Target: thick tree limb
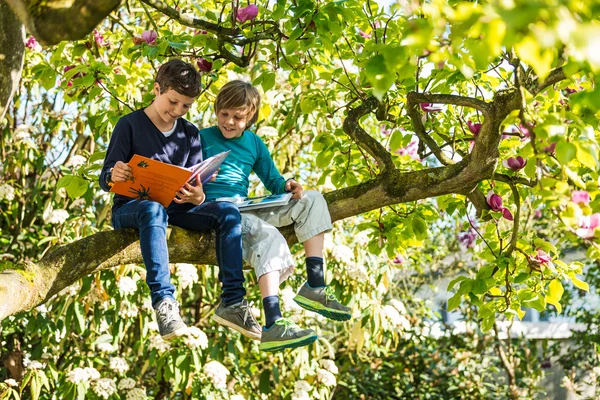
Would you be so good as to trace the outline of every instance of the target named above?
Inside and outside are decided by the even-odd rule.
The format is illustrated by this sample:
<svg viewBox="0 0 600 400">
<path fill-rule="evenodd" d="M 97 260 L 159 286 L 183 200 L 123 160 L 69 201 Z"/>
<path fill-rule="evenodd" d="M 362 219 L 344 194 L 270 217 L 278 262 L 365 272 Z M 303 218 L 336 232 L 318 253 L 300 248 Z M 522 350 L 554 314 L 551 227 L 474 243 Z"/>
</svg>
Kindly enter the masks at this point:
<svg viewBox="0 0 600 400">
<path fill-rule="evenodd" d="M 545 80 L 541 82 L 536 78 L 531 84 L 527 85 L 528 91 L 535 96 L 540 93 L 548 87 L 553 85 L 563 80 L 568 78 L 564 71 L 562 66 L 551 71 L 548 76 Z"/>
<path fill-rule="evenodd" d="M 111 12 L 119 6 L 121 0 L 74 0 L 66 2 L 62 0 L 47 0 L 43 1 L 23 0 L 0 0 L 8 3 L 14 12 L 23 23 L 28 31 L 43 45 L 53 45 L 65 40 L 79 40 L 89 33 Z"/>
<path fill-rule="evenodd" d="M 17 88 L 20 80 L 24 60 L 25 38 L 25 34 L 24 27 L 7 3 L 0 0 L 0 122 L 2 121 L 13 95 Z"/>
<path fill-rule="evenodd" d="M 348 115 L 343 124 L 343 130 L 352 140 L 376 160 L 381 171 L 391 170 L 395 168 L 391 155 L 377 140 L 364 131 L 360 124 L 360 118 L 376 109 L 379 104 L 378 100 L 374 97 L 370 97 L 357 107 L 349 110 Z"/>
</svg>

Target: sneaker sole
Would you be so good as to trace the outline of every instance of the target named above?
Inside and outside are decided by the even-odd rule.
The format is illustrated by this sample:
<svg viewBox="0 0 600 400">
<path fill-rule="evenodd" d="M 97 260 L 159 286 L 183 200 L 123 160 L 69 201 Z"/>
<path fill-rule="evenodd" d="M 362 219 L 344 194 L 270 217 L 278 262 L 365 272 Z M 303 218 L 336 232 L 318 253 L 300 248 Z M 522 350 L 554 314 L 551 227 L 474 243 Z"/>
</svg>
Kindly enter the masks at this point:
<svg viewBox="0 0 600 400">
<path fill-rule="evenodd" d="M 305 346 L 309 345 L 313 343 L 318 339 L 318 335 L 310 335 L 310 336 L 294 339 L 288 341 L 270 342 L 261 343 L 259 347 L 260 351 L 274 352 L 281 351 L 285 349 L 291 349 Z"/>
<path fill-rule="evenodd" d="M 314 301 L 308 299 L 303 296 L 298 295 L 294 297 L 294 301 L 303 308 L 317 313 L 327 318 L 337 321 L 346 321 L 351 319 L 351 313 L 341 311 L 332 309 L 325 308 L 321 303 Z"/>
<path fill-rule="evenodd" d="M 227 320 L 222 318 L 215 314 L 213 314 L 212 319 L 216 322 L 222 325 L 230 328 L 237 331 L 246 337 L 251 339 L 261 341 L 261 334 L 246 330 L 239 326 Z"/>
<path fill-rule="evenodd" d="M 166 341 L 171 340 L 175 338 L 180 337 L 186 334 L 188 330 L 187 326 L 177 330 L 166 335 L 161 335 L 162 339 Z"/>
</svg>

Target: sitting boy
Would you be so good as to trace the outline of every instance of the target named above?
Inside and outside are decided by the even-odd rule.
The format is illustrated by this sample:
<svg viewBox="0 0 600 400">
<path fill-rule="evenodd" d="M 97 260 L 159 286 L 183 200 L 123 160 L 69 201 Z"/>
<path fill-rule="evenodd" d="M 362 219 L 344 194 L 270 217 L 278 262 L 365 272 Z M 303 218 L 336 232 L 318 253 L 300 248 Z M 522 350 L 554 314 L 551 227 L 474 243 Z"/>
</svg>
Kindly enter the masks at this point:
<svg viewBox="0 0 600 400">
<path fill-rule="evenodd" d="M 216 231 L 216 252 L 219 269 L 219 279 L 222 284 L 222 304 L 227 305 L 222 316 L 227 325 L 256 340 L 260 339 L 261 329 L 250 311 L 243 285 L 241 237 L 241 216 L 236 207 L 229 203 L 204 202 L 205 198 L 202 184 L 193 185 L 185 184 L 166 210 L 159 202 L 134 199 L 119 195 L 114 196 L 112 212 L 112 222 L 115 229 L 134 228 L 139 230 L 141 252 L 147 272 L 146 281 L 149 286 L 161 336 L 166 340 L 182 335 L 188 330 L 180 315 L 178 302 L 174 298 L 175 287 L 170 282 L 169 259 L 166 236 L 166 229 L 169 224 L 200 232 Z M 133 112 L 121 118 L 115 126 L 107 151 L 99 181 L 101 188 L 108 192 L 113 182 L 123 182 L 131 178 L 131 169 L 127 164 L 134 154 L 140 155 L 183 167 L 193 166 L 202 160 L 201 144 L 196 127 L 183 118 L 200 92 L 200 75 L 193 65 L 174 58 L 161 66 L 155 79 L 154 88 L 155 99 L 150 106 Z"/>
<path fill-rule="evenodd" d="M 257 121 L 260 104 L 260 93 L 251 84 L 236 80 L 228 83 L 220 90 L 215 101 L 215 109 L 218 125 L 200 131 L 204 157 L 208 157 L 226 150 L 232 151 L 222 165 L 216 180 L 205 185 L 204 189 L 208 201 L 223 197 L 247 197 L 250 171 L 254 171 L 269 191 L 276 194 L 293 192 L 292 200 L 285 206 L 262 209 L 242 213 L 243 257 L 256 270 L 267 322 L 263 328 L 260 348 L 269 352 L 306 345 L 318 339 L 313 330 L 301 330 L 290 321 L 282 317 L 279 304 L 278 285 L 292 273 L 294 262 L 286 241 L 277 228 L 293 224 L 299 242 L 303 243 L 305 250 L 308 281 L 302 287 L 294 300 L 301 306 L 331 319 L 343 321 L 351 318 L 351 310 L 338 302 L 330 288 L 325 284 L 323 266 L 323 251 L 324 233 L 332 229 L 332 225 L 326 202 L 321 194 L 315 191 L 303 192 L 302 186 L 294 180 L 285 180 L 277 170 L 266 146 L 256 134 L 246 129 Z"/>
</svg>

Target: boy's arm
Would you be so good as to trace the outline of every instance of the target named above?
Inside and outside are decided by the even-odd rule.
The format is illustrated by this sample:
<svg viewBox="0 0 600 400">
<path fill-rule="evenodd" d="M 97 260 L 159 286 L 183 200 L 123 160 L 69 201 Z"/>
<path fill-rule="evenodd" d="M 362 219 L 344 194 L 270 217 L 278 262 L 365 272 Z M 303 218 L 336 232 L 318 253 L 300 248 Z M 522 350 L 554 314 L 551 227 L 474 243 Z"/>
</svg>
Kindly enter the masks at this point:
<svg viewBox="0 0 600 400">
<path fill-rule="evenodd" d="M 117 123 L 114 129 L 111 137 L 102 169 L 100 174 L 99 181 L 100 187 L 105 191 L 110 191 L 112 183 L 116 179 L 122 181 L 126 180 L 127 175 L 129 172 L 129 167 L 126 163 L 131 157 L 132 130 L 130 124 L 122 118 Z"/>
<path fill-rule="evenodd" d="M 257 148 L 258 154 L 257 159 L 253 167 L 254 171 L 269 191 L 274 194 L 281 194 L 286 192 L 286 180 L 279 172 L 275 166 L 274 163 L 266 146 L 260 139 Z"/>
</svg>

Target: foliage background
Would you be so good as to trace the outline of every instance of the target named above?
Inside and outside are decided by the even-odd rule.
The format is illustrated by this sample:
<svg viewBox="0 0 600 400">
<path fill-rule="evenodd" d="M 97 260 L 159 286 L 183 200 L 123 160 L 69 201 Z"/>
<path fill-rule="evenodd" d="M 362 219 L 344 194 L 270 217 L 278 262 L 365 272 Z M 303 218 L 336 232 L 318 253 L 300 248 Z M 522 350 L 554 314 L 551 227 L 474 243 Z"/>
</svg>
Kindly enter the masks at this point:
<svg viewBox="0 0 600 400">
<path fill-rule="evenodd" d="M 286 398 L 544 398 L 545 388 L 540 386 L 548 361 L 561 363 L 568 373 L 563 385 L 573 390 L 598 383 L 598 308 L 588 306 L 596 296 L 598 247 L 591 218 L 599 210 L 597 138 L 599 4 L 595 1 L 403 1 L 384 6 L 372 1 L 282 1 L 258 3 L 258 17 L 242 24 L 231 17 L 238 2 L 166 2 L 182 13 L 218 24 L 217 28 L 194 29 L 140 1 L 126 2 L 85 39 L 43 49 L 30 38 L 21 85 L 0 132 L 0 260 L 3 270 L 38 260 L 54 248 L 110 228 L 110 197 L 99 190 L 96 181 L 111 131 L 119 117 L 150 102 L 152 79 L 159 65 L 174 55 L 202 65 L 204 90 L 188 117 L 200 127 L 213 123 L 211 104 L 219 87 L 232 78 L 250 79 L 265 94 L 257 129 L 269 146 L 282 173 L 297 174 L 306 185 L 326 192 L 356 185 L 376 177 L 381 168 L 347 133 L 348 111 L 375 96 L 382 104 L 359 121 L 361 128 L 389 151 L 395 167 L 404 171 L 422 170 L 466 157 L 477 134 L 468 126 L 485 120 L 474 108 L 451 104 L 421 108 L 419 118 L 446 158 L 418 138 L 406 102 L 410 91 L 468 96 L 488 101 L 501 90 L 521 90 L 524 104 L 497 127 L 505 136 L 498 148 L 500 161 L 519 156 L 527 160 L 525 168 L 516 171 L 499 163 L 495 179 L 480 182 L 478 190 L 497 193 L 513 216 L 512 222 L 499 210 L 479 214 L 462 193 L 386 207 L 338 222 L 327 245 L 327 276 L 341 299 L 352 304 L 355 318 L 346 324 L 333 324 L 293 307 L 292 294 L 303 282 L 302 250 L 295 246 L 299 272 L 281 288 L 285 313 L 302 325 L 316 328 L 321 336 L 315 346 L 274 355 L 259 352 L 257 344 L 216 326 L 209 319 L 219 300 L 215 266 L 173 265 L 173 275 L 186 319 L 197 329 L 186 339 L 168 346 L 158 338 L 141 265 L 125 265 L 84 278 L 35 310 L 2 320 L 2 398 Z M 496 329 L 505 321 L 521 319 L 528 308 L 569 315 L 589 328 L 573 337 L 573 350 L 519 339 L 503 340 Z M 439 277 L 458 277 L 449 287 L 448 309 L 460 308 L 465 321 L 457 327 L 442 324 L 438 306 L 415 294 Z M 533 95 L 525 90 L 549 77 L 557 67 L 568 77 Z M 565 249 L 587 249 L 585 262 L 561 263 Z M 255 275 L 245 274 L 251 299 L 260 304 Z M 577 201 L 574 191 L 588 192 L 588 201 Z M 226 29 L 240 27 L 240 36 L 228 36 Z M 592 228 L 591 236 L 578 230 Z"/>
</svg>

